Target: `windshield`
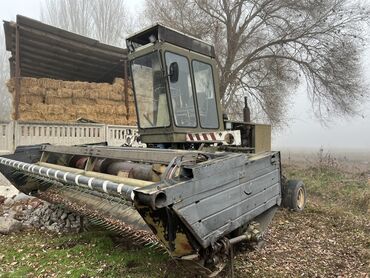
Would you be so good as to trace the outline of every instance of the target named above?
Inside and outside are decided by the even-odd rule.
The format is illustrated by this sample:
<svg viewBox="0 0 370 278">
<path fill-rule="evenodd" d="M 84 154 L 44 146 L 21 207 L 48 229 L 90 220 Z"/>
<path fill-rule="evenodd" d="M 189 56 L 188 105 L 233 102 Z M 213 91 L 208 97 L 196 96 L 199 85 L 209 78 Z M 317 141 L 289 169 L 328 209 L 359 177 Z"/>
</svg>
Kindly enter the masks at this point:
<svg viewBox="0 0 370 278">
<path fill-rule="evenodd" d="M 165 85 L 165 81 L 162 74 L 158 52 L 154 52 L 135 59 L 132 63 L 132 72 L 136 98 L 140 128 L 162 127 L 166 127 L 170 125 L 170 123 Z"/>
</svg>

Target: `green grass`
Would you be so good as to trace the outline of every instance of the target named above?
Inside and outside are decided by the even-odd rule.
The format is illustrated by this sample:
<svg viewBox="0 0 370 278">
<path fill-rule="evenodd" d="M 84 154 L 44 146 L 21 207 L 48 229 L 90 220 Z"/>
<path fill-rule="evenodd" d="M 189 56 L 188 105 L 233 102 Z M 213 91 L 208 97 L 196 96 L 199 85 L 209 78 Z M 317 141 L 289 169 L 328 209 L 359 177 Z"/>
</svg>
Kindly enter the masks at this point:
<svg viewBox="0 0 370 278">
<path fill-rule="evenodd" d="M 361 217 L 369 217 L 370 211 L 370 186 L 368 178 L 366 174 L 357 172 L 351 173 L 343 170 L 338 167 L 326 167 L 315 166 L 304 168 L 290 165 L 283 167 L 285 175 L 290 179 L 300 179 L 304 181 L 308 195 L 309 201 L 323 209 L 328 209 L 335 210 L 344 214 L 350 214 Z"/>
<path fill-rule="evenodd" d="M 0 246 L 0 269 L 1 277 L 23 277 L 28 276 L 33 277 L 38 276 L 61 277 L 160 277 L 158 273 L 163 273 L 166 268 L 169 261 L 169 256 L 156 252 L 149 248 L 144 248 L 140 249 L 130 248 L 116 247 L 109 232 L 102 231 L 98 232 L 87 232 L 75 235 L 62 235 L 50 234 L 43 232 L 32 231 L 10 236 L 2 236 Z"/>
</svg>

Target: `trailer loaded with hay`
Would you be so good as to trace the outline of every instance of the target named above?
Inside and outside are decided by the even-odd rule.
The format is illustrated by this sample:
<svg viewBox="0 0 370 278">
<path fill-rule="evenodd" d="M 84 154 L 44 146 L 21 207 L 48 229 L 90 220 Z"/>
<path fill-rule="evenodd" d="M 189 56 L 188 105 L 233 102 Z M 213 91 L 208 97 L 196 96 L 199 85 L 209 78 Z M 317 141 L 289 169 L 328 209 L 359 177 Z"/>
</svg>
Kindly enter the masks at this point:
<svg viewBox="0 0 370 278">
<path fill-rule="evenodd" d="M 127 85 L 127 94 L 124 94 L 124 80 L 121 78 L 115 78 L 112 84 L 108 83 L 101 83 L 74 81 L 67 81 L 44 78 L 20 77 L 19 101 L 16 113 L 14 106 L 12 118 L 21 121 L 65 122 L 63 123 L 73 122 L 81 118 L 87 119 L 93 122 L 117 125 L 127 125 L 136 126 L 136 121 L 135 108 L 132 90 L 130 84 Z M 16 86 L 15 87 L 16 79 L 13 78 L 7 82 L 9 92 L 11 92 L 13 99 L 17 99 Z M 128 106 L 126 106 L 126 97 Z"/>
<path fill-rule="evenodd" d="M 8 89 L 12 96 L 13 104 L 12 119 L 16 121 L 57 122 L 67 123 L 74 122 L 82 118 L 92 122 L 116 125 L 124 125 L 137 126 L 134 101 L 127 63 L 127 50 L 112 46 L 103 44 L 95 40 L 74 34 L 22 16 L 17 16 L 17 22 L 4 22 L 4 27 L 6 39 L 6 49 L 12 53 L 10 60 L 11 78 L 7 83 Z"/>
<path fill-rule="evenodd" d="M 247 102 L 244 109 L 244 121 L 229 120 L 223 113 L 220 100 L 219 83 L 216 67 L 214 47 L 210 44 L 167 27 L 156 24 L 127 38 L 129 66 L 139 131 L 142 142 L 146 143 L 147 148 L 120 147 L 109 147 L 100 145 L 60 146 L 44 144 L 18 148 L 14 154 L 0 157 L 0 171 L 22 192 L 59 204 L 88 217 L 136 243 L 164 249 L 195 275 L 216 276 L 233 257 L 234 250 L 241 242 L 259 244 L 277 209 L 282 205 L 296 211 L 303 211 L 307 194 L 303 182 L 282 177 L 280 151 L 271 151 L 271 125 L 251 123 Z M 22 100 L 19 88 L 21 81 L 18 77 L 15 81 L 15 102 Z M 86 94 L 73 96 L 73 89 L 67 91 L 72 94 L 71 106 L 81 98 L 86 99 Z M 91 111 L 99 105 L 96 98 L 90 105 Z M 128 81 L 123 85 L 128 93 Z M 112 75 L 106 74 L 114 85 Z M 119 117 L 111 106 L 114 117 Z M 129 98 L 125 98 L 125 104 L 130 103 Z M 23 112 L 18 108 L 17 117 Z"/>
</svg>

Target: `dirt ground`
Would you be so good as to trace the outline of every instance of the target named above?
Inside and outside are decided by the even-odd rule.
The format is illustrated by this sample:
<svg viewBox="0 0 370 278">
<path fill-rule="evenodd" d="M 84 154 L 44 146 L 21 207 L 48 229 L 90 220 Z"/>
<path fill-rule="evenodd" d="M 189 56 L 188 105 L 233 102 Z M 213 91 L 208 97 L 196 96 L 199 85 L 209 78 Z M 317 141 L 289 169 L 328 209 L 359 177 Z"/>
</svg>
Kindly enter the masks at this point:
<svg viewBox="0 0 370 278">
<path fill-rule="evenodd" d="M 265 237 L 266 241 L 263 247 L 259 250 L 239 254 L 236 259 L 236 277 L 368 277 L 370 270 L 370 222 L 358 219 L 347 219 L 329 211 L 324 211 L 311 202 L 304 213 L 294 213 L 284 209 L 279 211 Z"/>
</svg>

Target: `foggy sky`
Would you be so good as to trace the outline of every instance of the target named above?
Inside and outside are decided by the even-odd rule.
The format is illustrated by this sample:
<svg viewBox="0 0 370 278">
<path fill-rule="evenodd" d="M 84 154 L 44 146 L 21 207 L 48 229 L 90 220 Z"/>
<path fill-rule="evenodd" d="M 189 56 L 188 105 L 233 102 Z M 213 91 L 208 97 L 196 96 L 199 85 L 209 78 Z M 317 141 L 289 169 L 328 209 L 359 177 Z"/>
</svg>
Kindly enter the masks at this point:
<svg viewBox="0 0 370 278">
<path fill-rule="evenodd" d="M 292 100 L 292 104 L 289 111 L 287 111 L 288 127 L 274 132 L 273 137 L 273 145 L 274 149 L 285 148 L 303 148 L 318 149 L 323 146 L 326 149 L 336 149 L 340 148 L 349 149 L 365 149 L 370 150 L 370 100 L 361 108 L 365 117 L 355 117 L 351 119 L 337 119 L 330 122 L 328 127 L 322 126 L 318 120 L 314 117 L 311 106 L 305 92 L 302 88 L 297 90 L 296 97 Z M 3 20 L 14 20 L 16 15 L 19 14 L 30 17 L 35 19 L 39 19 L 40 9 L 40 4 L 44 0 L 11 0 L 7 1 L 1 0 L 2 7 L 0 11 L 0 18 Z M 131 11 L 140 14 L 144 0 L 125 0 Z M 370 66 L 367 65 L 367 61 L 370 60 L 370 47 L 364 56 L 364 68 L 365 66 L 364 76 L 366 80 L 370 77 Z"/>
</svg>

